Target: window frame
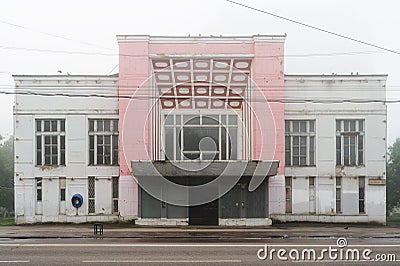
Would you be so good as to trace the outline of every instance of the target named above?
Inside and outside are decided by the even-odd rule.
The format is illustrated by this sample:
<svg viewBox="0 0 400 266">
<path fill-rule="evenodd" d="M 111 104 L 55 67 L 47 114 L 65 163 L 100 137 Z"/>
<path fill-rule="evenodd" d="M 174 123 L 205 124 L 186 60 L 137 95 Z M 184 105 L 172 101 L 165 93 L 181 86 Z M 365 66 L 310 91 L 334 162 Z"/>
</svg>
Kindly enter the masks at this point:
<svg viewBox="0 0 400 266">
<path fill-rule="evenodd" d="M 342 198 L 343 192 L 342 194 L 343 178 L 340 176 L 336 176 L 335 181 L 335 212 L 338 214 L 342 214 L 342 202 L 343 204 Z M 340 207 L 338 211 L 338 206 Z M 340 182 L 337 181 L 340 180 Z M 338 192 L 339 189 L 339 194 Z"/>
<path fill-rule="evenodd" d="M 172 160 L 167 158 L 166 135 L 166 128 L 172 129 L 173 147 L 173 160 L 191 160 L 183 156 L 185 152 L 190 153 L 190 151 L 182 150 L 179 154 L 178 147 L 179 147 L 177 142 L 179 141 L 180 147 L 184 147 L 184 138 L 183 134 L 179 134 L 179 132 L 184 132 L 185 128 L 197 127 L 212 128 L 218 128 L 218 135 L 219 139 L 218 148 L 218 160 L 237 160 L 242 158 L 243 141 L 242 136 L 242 121 L 239 113 L 233 112 L 208 112 L 194 113 L 193 111 L 189 112 L 179 112 L 171 112 L 173 113 L 163 112 L 161 122 L 162 128 L 161 132 L 162 136 L 160 151 L 162 160 Z M 219 123 L 213 124 L 203 124 L 203 117 L 214 117 L 216 116 Z M 183 127 L 185 116 L 191 116 L 189 120 L 199 118 L 199 124 L 187 124 Z M 228 136 L 234 131 L 236 131 L 236 145 L 229 145 Z M 226 144 L 224 156 L 222 150 L 222 145 L 223 139 L 222 128 L 225 128 L 225 144 Z M 230 117 L 236 117 L 236 123 L 232 124 L 230 122 Z M 203 158 L 203 154 L 200 153 L 198 160 L 208 160 Z M 167 117 L 171 117 L 172 123 L 167 122 Z M 233 157 L 229 153 L 231 150 Z"/>
<path fill-rule="evenodd" d="M 285 122 L 285 166 L 296 167 L 316 167 L 316 119 L 286 119 Z M 304 147 L 306 151 L 304 156 L 301 155 L 302 141 L 305 137 L 306 142 Z M 301 131 L 301 126 L 305 121 L 306 127 L 305 131 Z M 298 124 L 298 131 L 295 131 L 294 128 L 295 123 Z M 294 146 L 299 146 L 298 147 L 298 154 L 296 155 Z M 298 144 L 294 145 L 294 139 L 298 138 Z M 302 163 L 301 158 L 305 156 L 305 163 Z M 298 164 L 295 164 L 295 159 L 297 156 Z"/>
<path fill-rule="evenodd" d="M 119 166 L 119 118 L 88 118 L 88 166 Z M 105 125 L 107 124 L 104 122 L 109 122 L 109 128 L 110 129 L 106 130 Z M 105 151 L 107 146 L 109 149 L 109 154 Z M 98 152 L 101 148 L 102 152 L 100 155 Z M 109 143 L 105 143 L 107 138 Z M 101 163 L 99 159 L 101 156 Z M 109 161 L 107 164 L 107 157 Z"/>
<path fill-rule="evenodd" d="M 96 178 L 93 176 L 89 176 L 87 180 L 88 188 L 87 186 L 88 196 L 88 204 L 87 206 L 88 214 L 95 214 L 96 212 L 95 202 L 96 182 Z"/>
<path fill-rule="evenodd" d="M 112 202 L 112 213 L 119 213 L 119 185 L 120 177 L 118 176 L 113 176 L 111 180 L 112 184 L 111 183 L 112 192 L 111 190 Z"/>
<path fill-rule="evenodd" d="M 336 166 L 343 166 L 350 167 L 365 166 L 365 119 L 358 118 L 356 119 L 335 119 L 335 132 L 336 132 L 335 136 L 336 158 Z M 352 122 L 354 122 L 354 129 L 352 129 Z M 348 154 L 345 150 L 345 146 L 348 150 Z M 352 153 L 352 146 L 354 146 L 354 149 Z M 351 143 L 354 138 L 354 144 Z M 355 154 L 353 159 L 352 154 Z"/>
<path fill-rule="evenodd" d="M 35 164 L 37 167 L 44 166 L 66 166 L 66 137 L 65 126 L 66 120 L 58 118 L 41 118 L 39 119 L 35 119 Z M 56 150 L 55 154 L 53 151 L 54 147 Z"/>
</svg>

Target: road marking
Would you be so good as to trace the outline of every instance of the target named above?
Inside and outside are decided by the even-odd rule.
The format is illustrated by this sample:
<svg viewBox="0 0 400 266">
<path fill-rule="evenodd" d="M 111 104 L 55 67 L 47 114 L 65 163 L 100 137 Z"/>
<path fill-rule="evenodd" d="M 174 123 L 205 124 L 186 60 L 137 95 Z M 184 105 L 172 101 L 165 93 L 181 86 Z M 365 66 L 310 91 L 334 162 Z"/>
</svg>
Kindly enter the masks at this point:
<svg viewBox="0 0 400 266">
<path fill-rule="evenodd" d="M 84 260 L 86 261 L 82 261 L 82 263 L 240 263 L 243 261 L 241 260 Z"/>
<path fill-rule="evenodd" d="M 318 247 L 337 246 L 336 243 L 318 244 L 272 244 L 268 243 L 250 244 L 135 244 L 111 243 L 107 244 L 81 243 L 73 244 L 51 243 L 39 243 L 35 244 L 21 243 L 0 243 L 0 247 L 263 247 L 266 245 L 270 247 Z M 369 244 L 356 244 L 352 245 L 347 245 L 347 247 L 400 247 L 400 244 L 375 244 L 377 245 Z"/>
<path fill-rule="evenodd" d="M 7 261 L 3 260 L 5 261 L 0 261 L 0 263 L 28 263 L 31 261 L 27 260 L 11 260 Z"/>
</svg>

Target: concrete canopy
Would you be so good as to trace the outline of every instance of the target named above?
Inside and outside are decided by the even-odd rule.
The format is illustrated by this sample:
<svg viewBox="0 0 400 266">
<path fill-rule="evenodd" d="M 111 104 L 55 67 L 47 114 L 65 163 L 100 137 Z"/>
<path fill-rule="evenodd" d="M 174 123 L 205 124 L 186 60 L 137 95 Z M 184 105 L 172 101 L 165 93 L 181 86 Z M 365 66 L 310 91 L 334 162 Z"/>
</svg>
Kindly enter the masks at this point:
<svg viewBox="0 0 400 266">
<path fill-rule="evenodd" d="M 156 176 L 173 177 L 217 177 L 222 175 L 227 176 L 236 176 L 242 172 L 241 176 L 246 177 L 256 177 L 263 178 L 276 175 L 279 164 L 278 160 L 261 161 L 259 160 L 245 161 L 171 161 L 149 161 L 135 160 L 131 162 L 133 176 L 138 177 L 152 177 Z"/>
</svg>

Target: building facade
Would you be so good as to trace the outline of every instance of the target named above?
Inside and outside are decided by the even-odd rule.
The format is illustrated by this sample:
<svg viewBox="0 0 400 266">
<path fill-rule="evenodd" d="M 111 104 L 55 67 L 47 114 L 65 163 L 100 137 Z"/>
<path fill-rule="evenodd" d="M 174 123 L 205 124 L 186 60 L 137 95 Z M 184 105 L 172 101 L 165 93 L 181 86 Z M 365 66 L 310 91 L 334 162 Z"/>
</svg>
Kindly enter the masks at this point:
<svg viewBox="0 0 400 266">
<path fill-rule="evenodd" d="M 15 75 L 16 93 L 14 114 L 15 144 L 15 206 L 17 223 L 56 222 L 79 222 L 132 220 L 141 225 L 270 225 L 273 219 L 284 221 L 357 222 L 385 223 L 385 192 L 386 136 L 385 75 L 284 75 L 284 36 L 268 35 L 225 37 L 170 37 L 123 35 L 117 37 L 120 49 L 119 75 L 110 76 L 61 76 Z M 74 208 L 70 198 L 79 193 L 84 201 L 80 208 Z"/>
</svg>

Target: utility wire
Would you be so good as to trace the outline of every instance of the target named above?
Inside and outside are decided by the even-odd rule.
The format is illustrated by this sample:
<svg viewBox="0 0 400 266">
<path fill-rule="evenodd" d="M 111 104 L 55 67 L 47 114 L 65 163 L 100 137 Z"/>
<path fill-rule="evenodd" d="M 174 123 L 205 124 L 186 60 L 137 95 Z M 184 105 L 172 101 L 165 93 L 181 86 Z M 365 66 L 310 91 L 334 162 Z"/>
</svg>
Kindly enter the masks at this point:
<svg viewBox="0 0 400 266">
<path fill-rule="evenodd" d="M 378 45 L 358 39 L 341 34 L 328 30 L 308 24 L 295 20 L 275 14 L 264 10 L 260 9 L 247 5 L 237 2 L 230 0 L 226 0 L 226 1 L 239 6 L 252 10 L 262 13 L 288 21 L 305 27 L 332 35 L 338 37 L 362 44 L 382 50 L 388 52 L 396 54 L 400 54 L 400 51 L 395 50 L 391 49 Z"/>
<path fill-rule="evenodd" d="M 20 92 L 16 92 L 0 91 L 0 94 L 17 95 L 41 96 L 50 97 L 59 97 L 82 98 L 98 98 L 121 99 L 130 99 L 143 100 L 156 99 L 156 100 L 161 98 L 166 99 L 176 99 L 173 97 L 169 97 L 147 96 L 139 96 L 117 95 L 95 94 L 79 94 L 57 93 L 45 93 L 29 91 Z M 319 99 L 319 100 L 299 98 L 289 98 L 287 99 L 247 99 L 246 102 L 265 102 L 288 103 L 400 103 L 400 99 L 382 100 L 358 99 L 350 99 L 346 100 L 340 99 L 336 100 L 332 99 Z M 212 97 L 206 96 L 202 96 L 198 98 L 205 99 L 215 99 Z M 193 98 L 190 96 L 183 96 L 177 98 L 188 99 Z M 214 97 L 217 99 L 219 97 Z"/>
<path fill-rule="evenodd" d="M 79 43 L 86 45 L 100 48 L 109 50 L 114 51 L 114 49 L 107 47 L 102 46 L 88 42 L 77 40 L 67 37 L 50 33 L 33 29 L 22 25 L 20 25 L 6 21 L 2 19 L 0 19 L 0 23 L 15 27 L 26 30 L 40 33 L 41 34 L 53 37 L 60 39 L 71 41 Z"/>
<path fill-rule="evenodd" d="M 109 56 L 113 57 L 116 56 L 131 57 L 135 58 L 139 57 L 143 57 L 143 55 L 120 54 L 116 53 L 89 52 L 83 51 L 58 50 L 50 49 L 46 49 L 23 47 L 18 47 L 12 46 L 0 45 L 0 49 L 11 50 L 27 51 L 32 52 L 55 53 L 66 54 L 71 54 L 91 56 Z M 322 53 L 296 54 L 284 54 L 280 55 L 262 56 L 256 58 L 287 58 L 294 57 L 292 58 L 311 57 L 321 57 L 342 56 L 365 55 L 375 54 L 382 53 L 382 51 L 354 51 L 350 52 L 344 52 Z"/>
</svg>

